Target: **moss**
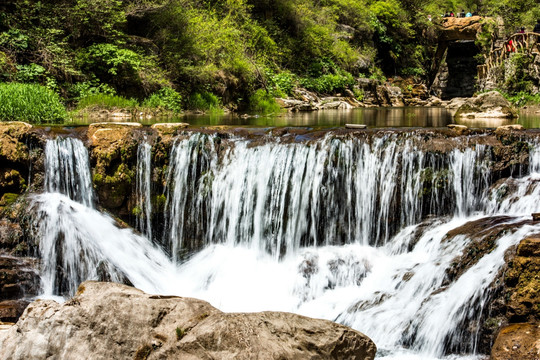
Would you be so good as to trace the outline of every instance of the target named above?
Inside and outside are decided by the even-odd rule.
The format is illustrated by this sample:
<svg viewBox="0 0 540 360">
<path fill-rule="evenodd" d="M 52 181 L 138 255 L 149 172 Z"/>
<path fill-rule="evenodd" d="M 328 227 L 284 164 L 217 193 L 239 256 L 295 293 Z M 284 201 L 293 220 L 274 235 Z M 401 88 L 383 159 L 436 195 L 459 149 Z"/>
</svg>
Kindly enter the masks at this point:
<svg viewBox="0 0 540 360">
<path fill-rule="evenodd" d="M 96 184 L 101 184 L 103 180 L 103 176 L 101 174 L 97 173 L 95 173 L 93 177 L 93 182 Z"/>
<path fill-rule="evenodd" d="M 27 253 L 29 249 L 29 247 L 27 243 L 25 242 L 21 242 L 17 244 L 13 251 L 14 255 L 22 255 Z"/>
<path fill-rule="evenodd" d="M 77 291 L 77 295 L 80 295 L 84 293 L 86 289 L 84 284 L 82 284 L 78 287 Z"/>
<path fill-rule="evenodd" d="M 203 320 L 207 318 L 208 316 L 209 318 L 209 314 L 208 313 L 204 313 L 199 316 L 199 320 Z"/>
<path fill-rule="evenodd" d="M 142 213 L 142 211 L 141 207 L 137 206 L 135 206 L 132 210 L 131 212 L 133 216 L 140 216 Z"/>
<path fill-rule="evenodd" d="M 158 212 L 162 212 L 164 210 L 166 203 L 167 199 L 165 195 L 163 194 L 161 194 L 154 197 L 154 202 L 153 206 Z"/>
<path fill-rule="evenodd" d="M 19 196 L 19 194 L 11 193 L 5 193 L 2 197 L 0 201 L 0 205 L 4 206 L 8 206 L 13 204 L 14 203 L 15 203 Z"/>
<path fill-rule="evenodd" d="M 177 327 L 175 331 L 176 333 L 176 337 L 179 342 L 186 334 L 186 330 L 182 328 L 178 327 Z"/>
</svg>

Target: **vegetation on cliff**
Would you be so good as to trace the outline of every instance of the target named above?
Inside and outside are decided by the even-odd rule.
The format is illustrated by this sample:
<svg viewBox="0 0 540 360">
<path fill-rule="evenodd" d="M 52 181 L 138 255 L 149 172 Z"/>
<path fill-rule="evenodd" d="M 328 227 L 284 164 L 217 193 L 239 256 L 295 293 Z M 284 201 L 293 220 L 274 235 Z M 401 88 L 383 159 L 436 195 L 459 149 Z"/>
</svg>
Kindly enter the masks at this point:
<svg viewBox="0 0 540 360">
<path fill-rule="evenodd" d="M 531 0 L 499 1 L 355 0 L 280 0 L 274 1 L 228 0 L 63 0 L 52 2 L 10 0 L 0 6 L 0 81 L 40 84 L 60 94 L 68 108 L 83 104 L 94 105 L 108 96 L 121 98 L 131 106 L 157 108 L 178 112 L 180 108 L 206 110 L 227 105 L 232 108 L 273 109 L 272 104 L 257 90 L 262 90 L 271 97 L 290 95 L 295 86 L 300 86 L 327 95 L 353 88 L 355 77 L 382 79 L 386 76 L 414 76 L 425 80 L 436 43 L 436 35 L 433 22 L 428 20 L 428 14 L 435 20 L 446 11 L 464 9 L 486 15 L 502 15 L 510 28 L 522 25 L 531 26 L 540 14 L 540 6 Z"/>
</svg>

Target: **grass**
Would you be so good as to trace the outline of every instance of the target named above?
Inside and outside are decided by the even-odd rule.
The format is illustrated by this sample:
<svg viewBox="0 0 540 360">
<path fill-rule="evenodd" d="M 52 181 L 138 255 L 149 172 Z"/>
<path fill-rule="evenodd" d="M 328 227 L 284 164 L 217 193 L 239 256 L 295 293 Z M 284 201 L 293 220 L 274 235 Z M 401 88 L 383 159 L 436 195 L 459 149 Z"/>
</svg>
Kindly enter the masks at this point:
<svg viewBox="0 0 540 360">
<path fill-rule="evenodd" d="M 80 110 L 93 107 L 105 109 L 116 109 L 120 108 L 125 109 L 133 109 L 138 107 L 139 105 L 138 101 L 134 99 L 128 99 L 124 97 L 116 95 L 112 95 L 99 93 L 100 94 L 93 94 L 85 97 L 80 100 L 77 106 L 77 109 Z"/>
<path fill-rule="evenodd" d="M 202 92 L 198 92 L 194 93 L 189 97 L 188 102 L 188 107 L 193 110 L 198 110 L 208 112 L 222 112 L 221 106 L 221 102 L 219 98 L 215 95 L 209 92 L 204 91 Z"/>
<path fill-rule="evenodd" d="M 186 334 L 186 331 L 182 328 L 177 327 L 176 330 L 176 337 L 178 341 L 182 339 Z"/>
<path fill-rule="evenodd" d="M 60 99 L 59 95 L 44 86 L 37 84 L 27 84 L 12 82 L 14 83 L 0 83 L 0 120 L 7 121 L 25 121 L 33 124 L 54 123 L 62 123 L 68 119 L 68 115 L 66 110 Z"/>
<path fill-rule="evenodd" d="M 279 113 L 282 109 L 276 102 L 273 96 L 272 96 L 263 89 L 260 89 L 255 92 L 249 97 L 249 105 L 250 109 L 254 111 L 259 112 L 266 114 L 273 113 Z"/>
</svg>

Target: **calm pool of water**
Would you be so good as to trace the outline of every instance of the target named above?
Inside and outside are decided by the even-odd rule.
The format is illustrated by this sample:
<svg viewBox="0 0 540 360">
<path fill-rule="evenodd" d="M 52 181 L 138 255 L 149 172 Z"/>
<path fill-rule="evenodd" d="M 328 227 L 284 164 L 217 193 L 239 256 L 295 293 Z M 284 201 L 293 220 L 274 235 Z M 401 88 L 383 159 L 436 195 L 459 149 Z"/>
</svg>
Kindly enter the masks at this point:
<svg viewBox="0 0 540 360">
<path fill-rule="evenodd" d="M 290 126 L 313 127 L 341 127 L 347 124 L 364 124 L 372 128 L 397 127 L 443 127 L 454 122 L 451 115 L 445 108 L 435 107 L 396 107 L 392 108 L 363 108 L 347 110 L 327 110 L 311 112 L 284 113 L 277 115 L 256 115 L 242 116 L 238 114 L 221 114 L 187 115 L 176 118 L 142 120 L 133 120 L 139 121 L 146 125 L 150 125 L 157 122 L 186 122 L 194 126 L 225 125 L 263 127 L 279 127 Z M 540 128 L 540 114 L 522 114 L 519 119 L 513 120 L 490 119 L 478 120 L 462 120 L 457 123 L 474 128 L 483 127 L 495 127 L 510 124 L 521 124 L 526 128 Z M 86 125 L 94 121 L 88 120 L 75 120 L 76 124 Z"/>
</svg>

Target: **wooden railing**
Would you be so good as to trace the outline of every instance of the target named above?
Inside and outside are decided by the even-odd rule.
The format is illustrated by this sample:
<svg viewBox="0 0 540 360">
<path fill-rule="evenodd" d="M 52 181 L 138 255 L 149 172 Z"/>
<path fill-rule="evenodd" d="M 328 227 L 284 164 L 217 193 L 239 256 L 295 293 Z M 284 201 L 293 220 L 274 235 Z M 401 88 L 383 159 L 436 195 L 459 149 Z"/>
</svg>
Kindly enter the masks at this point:
<svg viewBox="0 0 540 360">
<path fill-rule="evenodd" d="M 508 38 L 502 47 L 499 47 L 492 50 L 486 60 L 485 64 L 487 68 L 486 71 L 495 66 L 500 66 L 504 61 L 507 58 L 513 53 L 518 52 L 532 56 L 533 52 L 540 52 L 540 48 L 538 42 L 540 39 L 540 33 L 527 32 L 525 33 L 518 33 L 514 34 Z"/>
</svg>

